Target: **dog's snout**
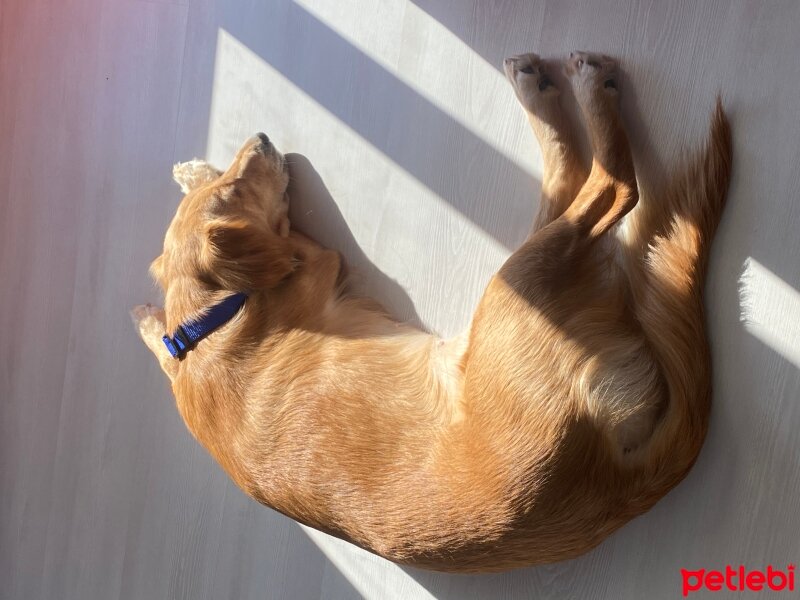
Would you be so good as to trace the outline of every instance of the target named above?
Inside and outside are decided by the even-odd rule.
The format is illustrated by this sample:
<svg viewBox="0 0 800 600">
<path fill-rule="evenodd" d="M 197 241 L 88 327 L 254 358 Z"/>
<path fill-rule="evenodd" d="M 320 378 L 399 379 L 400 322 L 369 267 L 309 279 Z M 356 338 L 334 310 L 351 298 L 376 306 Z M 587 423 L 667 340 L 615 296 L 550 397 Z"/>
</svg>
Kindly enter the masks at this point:
<svg viewBox="0 0 800 600">
<path fill-rule="evenodd" d="M 255 135 L 260 139 L 260 140 L 263 146 L 265 146 L 265 147 L 270 145 L 270 141 L 268 136 L 264 133 L 260 132 Z"/>
</svg>

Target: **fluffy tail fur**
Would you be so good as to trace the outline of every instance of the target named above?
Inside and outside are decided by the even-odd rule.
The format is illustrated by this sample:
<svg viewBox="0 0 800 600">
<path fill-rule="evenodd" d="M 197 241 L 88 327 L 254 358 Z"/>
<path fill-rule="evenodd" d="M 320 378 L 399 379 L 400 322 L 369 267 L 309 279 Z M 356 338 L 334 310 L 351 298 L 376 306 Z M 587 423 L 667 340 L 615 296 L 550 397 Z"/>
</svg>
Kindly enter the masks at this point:
<svg viewBox="0 0 800 600">
<path fill-rule="evenodd" d="M 669 388 L 669 402 L 660 426 L 656 430 L 651 449 L 655 457 L 654 475 L 666 485 L 673 485 L 684 476 L 695 460 L 707 431 L 711 392 L 710 358 L 704 324 L 703 290 L 710 245 L 723 211 L 731 170 L 732 144 L 730 127 L 718 97 L 712 120 L 709 138 L 703 151 L 688 163 L 662 200 L 671 214 L 668 226 L 651 237 L 645 260 L 642 295 L 638 298 L 636 312 L 663 372 Z M 689 443 L 674 444 L 675 439 L 688 440 Z"/>
</svg>

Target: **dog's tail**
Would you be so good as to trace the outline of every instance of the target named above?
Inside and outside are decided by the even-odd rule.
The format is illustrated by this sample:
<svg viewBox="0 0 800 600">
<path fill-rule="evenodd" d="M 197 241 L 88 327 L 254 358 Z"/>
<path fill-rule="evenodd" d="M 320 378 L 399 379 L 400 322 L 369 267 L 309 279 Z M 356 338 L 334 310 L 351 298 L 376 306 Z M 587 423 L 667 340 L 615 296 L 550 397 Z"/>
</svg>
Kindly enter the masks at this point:
<svg viewBox="0 0 800 600">
<path fill-rule="evenodd" d="M 656 469 L 654 475 L 666 485 L 674 485 L 686 474 L 696 459 L 707 430 L 711 391 L 710 358 L 704 323 L 703 289 L 710 246 L 723 210 L 731 171 L 732 143 L 729 123 L 718 98 L 705 148 L 688 163 L 662 199 L 671 215 L 670 226 L 652 236 L 646 255 L 641 293 L 638 298 L 636 312 L 660 365 L 669 389 L 669 402 L 650 446 Z"/>
</svg>

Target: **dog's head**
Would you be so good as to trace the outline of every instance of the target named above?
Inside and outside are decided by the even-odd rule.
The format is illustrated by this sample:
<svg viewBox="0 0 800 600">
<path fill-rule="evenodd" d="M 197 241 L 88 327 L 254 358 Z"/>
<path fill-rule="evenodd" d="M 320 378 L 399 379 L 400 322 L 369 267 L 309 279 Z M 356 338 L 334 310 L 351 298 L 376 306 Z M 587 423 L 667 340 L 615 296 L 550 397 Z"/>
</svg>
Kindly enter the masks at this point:
<svg viewBox="0 0 800 600">
<path fill-rule="evenodd" d="M 289 233 L 288 206 L 286 191 L 289 179 L 285 159 L 264 134 L 258 134 L 246 142 L 225 172 L 220 172 L 204 162 L 196 160 L 174 166 L 173 175 L 185 194 L 166 234 L 163 253 L 151 263 L 150 272 L 165 292 L 167 307 L 176 306 L 176 312 L 185 314 L 201 308 L 209 294 L 220 292 L 250 292 L 275 286 L 293 270 L 292 251 L 287 239 Z"/>
</svg>

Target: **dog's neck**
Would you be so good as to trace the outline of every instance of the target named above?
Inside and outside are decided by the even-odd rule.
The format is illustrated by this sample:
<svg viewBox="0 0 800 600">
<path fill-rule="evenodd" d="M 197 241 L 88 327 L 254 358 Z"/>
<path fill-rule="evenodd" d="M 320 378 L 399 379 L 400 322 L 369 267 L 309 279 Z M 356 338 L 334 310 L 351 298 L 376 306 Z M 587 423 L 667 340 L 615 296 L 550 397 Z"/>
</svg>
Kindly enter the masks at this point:
<svg viewBox="0 0 800 600">
<path fill-rule="evenodd" d="M 247 298 L 247 294 L 241 293 L 235 293 L 224 300 L 208 308 L 203 315 L 190 321 L 184 321 L 170 334 L 165 335 L 162 339 L 171 355 L 175 358 L 180 358 L 193 349 L 199 341 L 203 339 L 228 323 L 239 313 Z"/>
<path fill-rule="evenodd" d="M 181 324 L 196 320 L 212 307 L 220 303 L 236 292 L 217 289 L 195 278 L 187 277 L 181 277 L 172 281 L 166 293 L 165 300 L 165 307 L 167 333 L 171 335 Z"/>
</svg>

